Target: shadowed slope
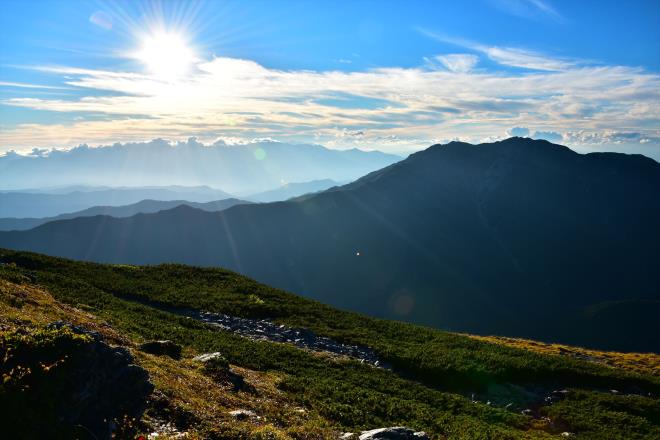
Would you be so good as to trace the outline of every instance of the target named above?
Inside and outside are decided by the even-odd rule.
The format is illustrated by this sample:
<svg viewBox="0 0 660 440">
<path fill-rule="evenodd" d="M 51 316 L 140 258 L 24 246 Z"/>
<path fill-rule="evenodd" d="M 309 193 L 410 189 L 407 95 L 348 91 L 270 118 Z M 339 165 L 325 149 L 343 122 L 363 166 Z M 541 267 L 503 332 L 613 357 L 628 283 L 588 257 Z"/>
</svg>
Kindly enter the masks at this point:
<svg viewBox="0 0 660 440">
<path fill-rule="evenodd" d="M 657 316 L 660 298 L 655 263 L 660 260 L 660 165 L 646 157 L 615 154 L 579 154 L 544 141 L 514 138 L 497 143 L 475 146 L 458 142 L 435 146 L 348 185 L 290 202 L 237 206 L 216 214 L 182 207 L 152 215 L 140 215 L 126 219 L 95 217 L 47 224 L 26 233 L 0 233 L 0 245 L 82 259 L 113 262 L 152 263 L 171 261 L 229 267 L 265 282 L 301 293 L 340 307 L 462 331 L 532 337 L 623 350 L 659 350 Z"/>
<path fill-rule="evenodd" d="M 52 221 L 71 219 L 79 217 L 91 217 L 100 215 L 104 215 L 114 217 L 129 217 L 141 213 L 153 213 L 174 208 L 181 205 L 185 205 L 206 211 L 215 212 L 223 210 L 238 204 L 245 204 L 249 202 L 233 198 L 206 202 L 192 202 L 184 200 L 144 200 L 130 205 L 118 206 L 95 206 L 84 210 L 66 214 L 62 214 L 55 217 L 35 218 L 0 218 L 0 230 L 10 231 L 13 230 L 27 230 Z"/>
</svg>

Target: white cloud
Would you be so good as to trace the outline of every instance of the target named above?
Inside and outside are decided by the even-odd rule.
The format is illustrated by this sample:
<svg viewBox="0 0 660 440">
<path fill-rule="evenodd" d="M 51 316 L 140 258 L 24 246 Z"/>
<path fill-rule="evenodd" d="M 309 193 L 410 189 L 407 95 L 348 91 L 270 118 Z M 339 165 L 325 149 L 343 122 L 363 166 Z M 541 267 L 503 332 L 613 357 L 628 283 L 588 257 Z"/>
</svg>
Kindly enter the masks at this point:
<svg viewBox="0 0 660 440">
<path fill-rule="evenodd" d="M 510 14 L 521 17 L 528 18 L 550 18 L 560 22 L 563 18 L 559 13 L 547 0 L 491 0 L 491 3 L 500 9 Z"/>
<path fill-rule="evenodd" d="M 483 52 L 492 60 L 502 65 L 529 69 L 549 71 L 556 71 L 567 70 L 576 64 L 566 60 L 548 57 L 532 51 L 515 48 L 476 46 L 475 49 Z"/>
<path fill-rule="evenodd" d="M 0 130 L 0 150 L 76 145 L 83 142 L 94 144 L 161 138 L 182 139 L 193 135 L 206 140 L 221 138 L 233 139 L 270 138 L 296 142 L 314 141 L 338 148 L 358 147 L 389 149 L 395 151 L 422 147 L 442 138 L 478 141 L 515 127 L 533 127 L 536 132 L 577 133 L 601 133 L 607 130 L 640 133 L 654 139 L 660 108 L 660 75 L 622 66 L 592 66 L 567 63 L 556 69 L 530 57 L 529 53 L 510 51 L 536 70 L 528 72 L 471 70 L 476 60 L 468 54 L 443 55 L 446 69 L 410 68 L 393 67 L 351 72 L 270 69 L 251 60 L 221 57 L 198 63 L 190 75 L 171 81 L 163 81 L 145 74 L 64 67 L 33 67 L 64 80 L 67 86 L 79 88 L 83 97 L 62 99 L 35 97 L 27 87 L 23 96 L 4 99 L 3 104 L 72 114 L 70 122 L 21 124 Z M 563 138 L 568 142 L 582 142 L 584 136 Z M 506 57 L 501 51 L 488 56 Z M 94 118 L 77 119 L 90 113 Z"/>
<path fill-rule="evenodd" d="M 449 70 L 453 72 L 462 73 L 466 73 L 472 70 L 479 60 L 477 56 L 472 54 L 448 54 L 446 55 L 439 55 L 434 58 L 440 62 L 441 64 Z"/>
<path fill-rule="evenodd" d="M 507 136 L 524 137 L 528 137 L 530 133 L 529 129 L 525 127 L 515 127 L 508 130 L 507 131 Z"/>
<path fill-rule="evenodd" d="M 61 87 L 51 86 L 36 84 L 18 82 L 14 82 L 0 81 L 0 87 L 26 88 L 31 89 L 52 89 L 63 90 L 67 88 Z"/>
<path fill-rule="evenodd" d="M 579 63 L 573 60 L 549 56 L 541 53 L 521 48 L 495 46 L 491 46 L 465 39 L 453 37 L 425 29 L 419 27 L 418 31 L 424 35 L 439 42 L 451 44 L 478 52 L 482 53 L 495 62 L 502 65 L 527 69 L 547 71 L 560 71 L 579 67 Z"/>
<path fill-rule="evenodd" d="M 660 145 L 660 128 L 646 133 L 638 132 L 610 130 L 605 130 L 597 132 L 583 131 L 569 132 L 565 133 L 564 137 L 569 143 L 584 145 L 608 145 L 633 144 L 637 143 L 642 144 L 652 143 L 656 145 Z"/>
</svg>

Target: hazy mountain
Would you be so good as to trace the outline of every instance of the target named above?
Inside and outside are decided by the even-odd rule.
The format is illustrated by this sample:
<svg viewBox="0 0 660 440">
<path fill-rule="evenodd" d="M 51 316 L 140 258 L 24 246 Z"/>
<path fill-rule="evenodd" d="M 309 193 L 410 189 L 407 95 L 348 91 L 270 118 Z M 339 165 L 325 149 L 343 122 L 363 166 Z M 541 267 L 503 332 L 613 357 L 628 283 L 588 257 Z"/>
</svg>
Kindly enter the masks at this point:
<svg viewBox="0 0 660 440">
<path fill-rule="evenodd" d="M 204 186 L 194 187 L 166 186 L 168 187 L 122 187 L 105 189 L 90 189 L 83 191 L 78 190 L 67 193 L 60 193 L 20 192 L 16 191 L 0 192 L 0 217 L 22 218 L 29 217 L 48 217 L 81 210 L 96 206 L 118 206 L 132 204 L 148 199 L 163 201 L 173 201 L 186 200 L 192 202 L 206 202 L 231 198 L 229 194 L 223 191 Z"/>
<path fill-rule="evenodd" d="M 284 201 L 296 197 L 325 190 L 339 185 L 339 183 L 330 179 L 323 179 L 308 182 L 294 183 L 289 183 L 275 189 L 251 195 L 246 198 L 252 201 L 259 202 L 265 202 Z"/>
<path fill-rule="evenodd" d="M 215 212 L 223 210 L 238 204 L 245 204 L 249 202 L 233 198 L 202 203 L 183 200 L 162 201 L 158 200 L 144 200 L 130 205 L 120 206 L 96 206 L 80 211 L 60 215 L 52 217 L 36 218 L 0 218 L 0 231 L 27 230 L 52 221 L 70 219 L 81 217 L 89 217 L 103 215 L 120 218 L 125 217 L 129 217 L 141 213 L 153 213 L 173 208 L 181 205 L 185 205 L 206 211 Z"/>
<path fill-rule="evenodd" d="M 0 232 L 0 246 L 97 261 L 134 263 L 181 262 L 229 267 L 281 288 L 286 288 L 336 306 L 455 330 L 511 335 L 619 349 L 659 351 L 660 273 L 657 269 L 660 252 L 660 164 L 643 156 L 611 153 L 580 154 L 545 141 L 513 138 L 505 141 L 477 146 L 457 142 L 435 146 L 345 186 L 289 202 L 235 206 L 219 213 L 210 213 L 184 206 L 154 214 L 143 214 L 123 219 L 98 217 L 52 222 L 26 232 Z"/>
<path fill-rule="evenodd" d="M 220 141 L 208 147 L 192 139 L 172 145 L 166 141 L 158 139 L 145 143 L 121 144 L 96 148 L 82 146 L 66 151 L 52 151 L 45 155 L 23 156 L 13 153 L 0 156 L 0 188 L 11 189 L 34 187 L 49 187 L 67 185 L 97 185 L 115 186 L 117 182 L 127 186 L 166 185 L 182 185 L 186 186 L 207 185 L 224 189 L 234 194 L 243 195 L 266 191 L 280 186 L 282 182 L 303 182 L 319 179 L 331 179 L 337 181 L 350 181 L 395 162 L 400 161 L 401 157 L 380 152 L 368 152 L 355 149 L 342 151 L 329 149 L 318 145 L 290 144 L 277 142 L 257 142 L 244 145 L 227 145 Z"/>
</svg>

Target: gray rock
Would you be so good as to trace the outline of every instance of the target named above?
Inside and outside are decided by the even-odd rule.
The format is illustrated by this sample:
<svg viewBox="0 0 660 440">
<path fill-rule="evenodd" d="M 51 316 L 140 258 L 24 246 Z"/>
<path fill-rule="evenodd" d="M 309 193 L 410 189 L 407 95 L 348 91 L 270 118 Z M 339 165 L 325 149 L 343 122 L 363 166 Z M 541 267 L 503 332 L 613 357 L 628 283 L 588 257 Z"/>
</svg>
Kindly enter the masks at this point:
<svg viewBox="0 0 660 440">
<path fill-rule="evenodd" d="M 218 382 L 230 382 L 233 386 L 235 391 L 253 391 L 253 388 L 245 382 L 244 378 L 233 369 L 229 367 L 229 363 L 220 352 L 204 353 L 196 357 L 193 360 L 204 364 L 204 372 Z"/>
<path fill-rule="evenodd" d="M 181 358 L 182 347 L 174 342 L 167 340 L 160 340 L 158 341 L 152 341 L 146 342 L 140 345 L 139 348 L 143 352 L 161 356 L 165 355 L 177 360 Z"/>
<path fill-rule="evenodd" d="M 362 346 L 342 344 L 326 337 L 319 336 L 310 330 L 302 328 L 292 328 L 266 320 L 257 320 L 201 311 L 186 310 L 177 313 L 184 316 L 204 322 L 220 329 L 230 331 L 242 336 L 255 340 L 267 340 L 288 343 L 315 351 L 322 351 L 352 357 L 380 368 L 389 369 L 390 367 L 379 360 L 375 352 L 370 348 Z"/>
<path fill-rule="evenodd" d="M 215 359 L 224 359 L 223 355 L 219 352 L 212 352 L 210 353 L 206 353 L 195 357 L 193 360 L 199 362 L 205 363 L 211 361 Z"/>
<path fill-rule="evenodd" d="M 234 410 L 229 412 L 230 415 L 238 420 L 247 420 L 252 418 L 257 419 L 261 418 L 260 417 L 256 415 L 256 413 L 250 410 L 242 409 L 237 409 L 239 410 Z"/>
<path fill-rule="evenodd" d="M 424 432 L 416 432 L 411 429 L 403 427 L 390 427 L 386 428 L 381 428 L 368 431 L 363 431 L 359 437 L 359 440 L 428 440 L 431 438 Z"/>
<path fill-rule="evenodd" d="M 110 439 L 115 428 L 113 419 L 125 415 L 131 418 L 139 419 L 145 409 L 147 397 L 152 393 L 154 386 L 150 381 L 147 371 L 133 363 L 133 357 L 125 347 L 112 347 L 105 343 L 102 336 L 97 332 L 88 331 L 80 327 L 62 322 L 55 322 L 47 327 L 52 328 L 67 327 L 75 333 L 89 335 L 93 341 L 87 345 L 82 359 L 69 359 L 78 366 L 67 379 L 71 387 L 66 395 L 59 396 L 58 417 L 65 425 L 82 426 L 97 439 Z"/>
</svg>

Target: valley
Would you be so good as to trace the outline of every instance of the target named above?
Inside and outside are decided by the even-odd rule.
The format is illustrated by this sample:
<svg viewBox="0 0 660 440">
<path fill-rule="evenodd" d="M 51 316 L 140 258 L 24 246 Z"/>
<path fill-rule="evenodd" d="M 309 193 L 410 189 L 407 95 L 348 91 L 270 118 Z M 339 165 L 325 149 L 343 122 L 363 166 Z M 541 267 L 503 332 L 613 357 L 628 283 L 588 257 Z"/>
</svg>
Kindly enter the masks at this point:
<svg viewBox="0 0 660 440">
<path fill-rule="evenodd" d="M 437 438 L 463 438 L 486 434 L 491 438 L 547 438 L 570 435 L 576 438 L 651 438 L 657 430 L 658 356 L 639 357 L 654 366 L 650 371 L 622 365 L 614 367 L 566 355 L 549 354 L 446 332 L 344 312 L 263 285 L 229 271 L 169 265 L 147 267 L 83 263 L 32 254 L 4 250 L 0 252 L 1 303 L 3 339 L 16 332 L 19 326 L 27 332 L 60 319 L 101 333 L 110 343 L 127 347 L 155 384 L 154 394 L 145 403 L 145 415 L 134 429 L 175 433 L 189 432 L 212 438 L 251 438 L 267 431 L 278 438 L 326 438 L 384 427 L 402 425 Z M 290 344 L 241 336 L 240 330 L 215 326 L 164 311 L 163 306 L 209 311 L 257 321 L 266 319 L 280 325 L 309 330 L 322 337 L 371 348 L 395 371 L 380 369 L 344 356 L 329 355 Z M 251 388 L 247 391 L 231 391 L 231 384 L 213 383 L 193 357 L 218 351 Z M 184 348 L 180 360 L 139 351 L 141 341 L 169 339 Z M 247 417 L 236 418 L 231 411 L 246 410 Z M 156 309 L 147 302 L 162 304 Z M 623 417 L 624 424 L 612 422 Z M 137 302 L 126 297 L 144 299 Z"/>
<path fill-rule="evenodd" d="M 240 205 L 218 212 L 207 212 L 184 205 L 160 212 L 124 218 L 90 217 L 47 223 L 29 231 L 0 232 L 0 246 L 98 262 L 136 264 L 178 263 L 227 267 L 271 285 L 344 309 L 456 331 L 527 338 L 619 351 L 659 351 L 657 314 L 660 309 L 656 263 L 660 257 L 660 197 L 660 164 L 646 157 L 615 154 L 578 154 L 565 147 L 531 139 L 513 138 L 504 141 L 476 146 L 462 143 L 439 144 L 347 185 L 284 202 Z"/>
</svg>

